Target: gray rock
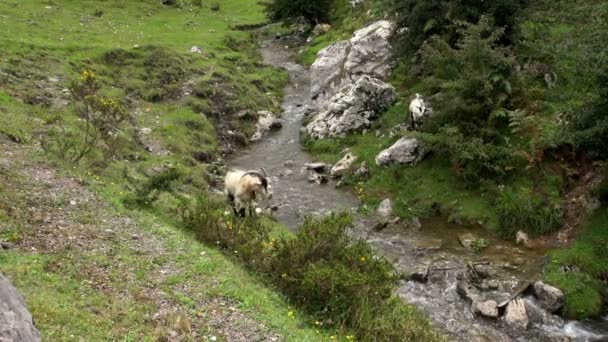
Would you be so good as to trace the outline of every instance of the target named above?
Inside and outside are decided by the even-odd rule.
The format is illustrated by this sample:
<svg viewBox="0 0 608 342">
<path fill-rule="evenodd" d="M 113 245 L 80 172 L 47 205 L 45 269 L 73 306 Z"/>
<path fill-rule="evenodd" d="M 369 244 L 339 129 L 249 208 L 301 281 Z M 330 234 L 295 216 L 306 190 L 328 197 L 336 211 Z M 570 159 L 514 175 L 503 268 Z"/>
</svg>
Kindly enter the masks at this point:
<svg viewBox="0 0 608 342">
<path fill-rule="evenodd" d="M 498 281 L 496 280 L 489 280 L 485 279 L 482 281 L 481 288 L 482 290 L 487 291 L 491 291 L 496 290 L 498 289 L 500 285 Z"/>
<path fill-rule="evenodd" d="M 465 280 L 461 280 L 457 282 L 457 286 L 456 288 L 459 295 L 467 300 L 472 303 L 478 302 L 482 302 L 483 298 L 477 289 Z"/>
<path fill-rule="evenodd" d="M 354 174 L 359 177 L 363 178 L 367 178 L 369 175 L 369 170 L 367 166 L 365 161 L 363 161 L 360 166 L 359 169 L 356 170 Z"/>
<path fill-rule="evenodd" d="M 458 236 L 458 239 L 461 245 L 466 249 L 470 250 L 472 249 L 472 245 L 473 243 L 477 238 L 474 234 L 470 233 L 465 233 Z"/>
<path fill-rule="evenodd" d="M 18 292 L 4 276 L 0 274 L 0 341 L 31 342 L 40 341 L 40 334 L 34 325 L 31 315 L 28 310 L 22 297 Z"/>
<path fill-rule="evenodd" d="M 202 48 L 196 46 L 196 45 L 191 47 L 190 52 L 193 53 L 202 54 L 203 52 Z"/>
<path fill-rule="evenodd" d="M 148 135 L 152 133 L 152 129 L 147 127 L 146 127 L 139 129 L 140 134 L 144 135 Z"/>
<path fill-rule="evenodd" d="M 529 319 L 528 317 L 524 300 L 520 298 L 516 298 L 508 303 L 505 313 L 504 319 L 506 323 L 517 329 L 526 330 L 529 324 Z"/>
<path fill-rule="evenodd" d="M 390 46 L 389 39 L 394 33 L 396 25 L 391 21 L 381 20 L 355 32 L 350 40 L 336 42 L 321 50 L 311 68 L 311 94 L 317 108 L 321 108 L 326 100 L 331 98 L 339 89 L 356 81 L 363 75 L 369 75 L 384 81 L 390 73 L 391 67 L 389 60 L 390 56 Z"/>
<path fill-rule="evenodd" d="M 383 200 L 380 204 L 377 209 L 377 213 L 379 216 L 387 218 L 391 216 L 393 208 L 392 207 L 392 201 L 388 198 Z"/>
<path fill-rule="evenodd" d="M 425 149 L 418 139 L 415 138 L 403 137 L 396 142 L 390 147 L 382 151 L 376 156 L 375 161 L 378 166 L 386 166 L 393 163 L 405 164 L 410 165 L 414 165 L 420 161 L 425 156 Z"/>
<path fill-rule="evenodd" d="M 323 23 L 322 25 L 321 23 L 316 25 L 315 26 L 312 31 L 312 35 L 314 36 L 318 36 L 327 32 L 332 28 L 330 24 Z"/>
<path fill-rule="evenodd" d="M 429 275 L 429 267 L 428 267 L 424 265 L 418 265 L 420 266 L 415 267 L 413 271 L 407 276 L 407 280 L 409 280 L 418 282 L 425 283 L 428 281 Z"/>
<path fill-rule="evenodd" d="M 516 232 L 516 244 L 518 245 L 522 245 L 529 248 L 531 247 L 530 239 L 526 233 L 520 230 Z"/>
<path fill-rule="evenodd" d="M 498 316 L 498 312 L 497 303 L 493 300 L 487 300 L 489 301 L 477 302 L 473 302 L 472 307 L 473 312 L 482 316 L 492 318 L 497 318 Z"/>
<path fill-rule="evenodd" d="M 323 184 L 327 183 L 328 181 L 328 179 L 326 175 L 323 175 L 318 173 L 313 170 L 309 170 L 308 177 L 308 181 L 312 183 Z"/>
<path fill-rule="evenodd" d="M 546 310 L 553 313 L 560 309 L 564 304 L 564 295 L 563 291 L 553 286 L 546 284 L 541 281 L 537 281 L 534 285 L 534 292 L 539 301 L 540 305 Z"/>
<path fill-rule="evenodd" d="M 348 172 L 351 168 L 354 162 L 355 162 L 357 158 L 358 157 L 353 154 L 349 152 L 337 163 L 331 168 L 330 173 L 330 177 L 335 178 L 340 177 Z"/>
<path fill-rule="evenodd" d="M 411 224 L 412 228 L 417 229 L 421 229 L 422 227 L 422 225 L 418 217 L 412 217 L 411 222 Z"/>
<path fill-rule="evenodd" d="M 377 79 L 366 76 L 362 76 L 355 83 L 345 87 L 333 96 L 312 119 L 306 126 L 306 131 L 311 138 L 319 139 L 343 137 L 350 133 L 360 131 L 370 127 L 372 122 L 383 112 L 391 106 L 395 99 L 396 93 L 394 87 Z"/>
<path fill-rule="evenodd" d="M 319 162 L 315 162 L 317 163 L 308 163 L 304 165 L 306 169 L 321 173 L 327 172 L 331 167 L 331 166 L 325 163 Z"/>
<path fill-rule="evenodd" d="M 268 111 L 260 111 L 256 114 L 258 114 L 258 121 L 256 124 L 256 131 L 249 140 L 251 142 L 255 142 L 261 140 L 263 136 L 265 136 L 270 130 L 281 128 L 282 126 L 280 119 L 276 118 L 272 112 Z"/>
<path fill-rule="evenodd" d="M 295 165 L 295 164 L 292 160 L 288 160 L 284 162 L 284 166 L 289 167 L 291 167 Z"/>
</svg>

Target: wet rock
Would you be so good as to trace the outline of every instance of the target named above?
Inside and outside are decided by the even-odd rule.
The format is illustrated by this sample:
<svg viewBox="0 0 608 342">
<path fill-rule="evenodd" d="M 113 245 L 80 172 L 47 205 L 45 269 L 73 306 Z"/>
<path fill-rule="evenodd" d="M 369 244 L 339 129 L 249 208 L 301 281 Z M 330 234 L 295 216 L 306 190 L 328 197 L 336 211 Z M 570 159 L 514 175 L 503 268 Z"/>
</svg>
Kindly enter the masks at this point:
<svg viewBox="0 0 608 342">
<path fill-rule="evenodd" d="M 395 88 L 391 85 L 374 78 L 367 76 L 361 76 L 354 84 L 347 86 L 334 95 L 322 108 L 320 112 L 312 118 L 306 127 L 306 131 L 310 137 L 317 139 L 343 137 L 352 132 L 356 132 L 370 127 L 372 122 L 377 118 L 379 114 L 389 108 L 394 101 L 396 95 Z"/>
<path fill-rule="evenodd" d="M 412 217 L 411 222 L 411 224 L 412 228 L 417 229 L 421 229 L 422 227 L 422 225 L 418 217 Z"/>
<path fill-rule="evenodd" d="M 372 226 L 372 230 L 377 232 L 380 231 L 381 231 L 387 227 L 390 222 L 387 220 L 382 220 L 376 223 Z"/>
<path fill-rule="evenodd" d="M 559 326 L 563 325 L 563 320 L 558 316 L 551 313 L 539 306 L 539 304 L 532 298 L 524 298 L 526 309 L 529 319 L 530 323 L 535 324 L 544 324 L 556 326 Z"/>
<path fill-rule="evenodd" d="M 395 163 L 410 165 L 414 165 L 420 161 L 425 156 L 425 150 L 419 140 L 415 138 L 403 137 L 396 142 L 390 147 L 382 151 L 376 156 L 375 161 L 378 166 L 386 166 L 390 164 Z"/>
<path fill-rule="evenodd" d="M 406 279 L 409 280 L 418 282 L 425 283 L 428 281 L 429 275 L 429 267 L 424 265 L 418 265 L 413 269 L 412 273 L 409 274 Z"/>
<path fill-rule="evenodd" d="M 284 166 L 289 167 L 293 167 L 295 164 L 292 160 L 288 160 L 284 162 Z"/>
<path fill-rule="evenodd" d="M 13 248 L 14 246 L 14 244 L 8 242 L 0 241 L 0 250 L 8 250 Z"/>
<path fill-rule="evenodd" d="M 323 175 L 318 173 L 313 170 L 309 170 L 308 177 L 308 181 L 312 183 L 323 184 L 327 183 L 328 181 L 328 179 L 326 175 Z"/>
<path fill-rule="evenodd" d="M 27 308 L 23 299 L 16 289 L 12 285 L 7 278 L 0 274 L 0 341 L 19 341 L 30 342 L 40 341 L 41 337 L 39 332 L 34 325 L 32 317 Z"/>
<path fill-rule="evenodd" d="M 440 250 L 443 246 L 444 242 L 442 239 L 434 238 L 422 238 L 422 237 L 416 240 L 415 243 L 415 248 L 419 250 L 426 250 L 433 251 Z"/>
<path fill-rule="evenodd" d="M 498 289 L 500 284 L 499 283 L 497 280 L 491 280 L 485 279 L 482 281 L 481 288 L 484 291 L 493 291 Z"/>
<path fill-rule="evenodd" d="M 366 179 L 369 175 L 369 170 L 367 166 L 365 161 L 363 161 L 360 166 L 359 169 L 356 170 L 354 174 L 359 177 Z"/>
<path fill-rule="evenodd" d="M 487 278 L 492 277 L 496 275 L 496 271 L 489 265 L 483 264 L 474 264 L 473 267 L 474 270 L 477 275 L 482 278 Z"/>
<path fill-rule="evenodd" d="M 546 284 L 541 281 L 537 281 L 534 285 L 534 292 L 539 301 L 540 305 L 546 310 L 553 313 L 560 309 L 564 303 L 564 295 L 563 291 L 553 286 Z"/>
<path fill-rule="evenodd" d="M 473 302 L 472 307 L 473 312 L 482 316 L 492 318 L 497 318 L 498 316 L 498 312 L 497 303 L 493 300 L 487 300 L 489 301 L 477 302 Z"/>
<path fill-rule="evenodd" d="M 286 170 L 284 170 L 279 173 L 279 176 L 282 177 L 287 177 L 293 175 L 293 171 L 288 169 Z"/>
<path fill-rule="evenodd" d="M 269 131 L 274 129 L 281 128 L 282 124 L 280 119 L 276 118 L 272 112 L 268 111 L 260 111 L 256 114 L 258 114 L 258 121 L 256 124 L 256 131 L 249 140 L 252 142 L 260 141 L 264 135 L 265 136 Z"/>
<path fill-rule="evenodd" d="M 308 163 L 304 165 L 306 169 L 321 173 L 327 172 L 331 167 L 331 166 L 325 163 L 319 162 L 315 163 Z"/>
<path fill-rule="evenodd" d="M 510 301 L 506 308 L 504 319 L 506 323 L 517 329 L 526 330 L 528 326 L 529 322 L 529 317 L 528 317 L 524 300 L 520 298 L 517 298 L 511 301 Z"/>
<path fill-rule="evenodd" d="M 474 242 L 477 238 L 474 234 L 470 233 L 465 233 L 458 236 L 458 239 L 460 243 L 464 248 L 468 250 L 472 250 L 472 246 Z"/>
<path fill-rule="evenodd" d="M 381 20 L 355 32 L 350 40 L 336 42 L 321 50 L 311 68 L 311 94 L 317 108 L 322 108 L 325 102 L 345 86 L 357 81 L 362 75 L 368 75 L 383 81 L 388 77 L 391 67 L 389 62 L 390 52 L 390 46 L 389 39 L 394 32 L 396 25 L 391 21 Z"/>
<path fill-rule="evenodd" d="M 390 217 L 392 214 L 393 209 L 392 206 L 392 201 L 388 198 L 383 200 L 380 204 L 377 209 L 377 214 L 382 217 Z"/>
<path fill-rule="evenodd" d="M 358 157 L 353 154 L 349 152 L 337 163 L 331 168 L 330 173 L 330 177 L 335 178 L 340 177 L 348 172 L 351 168 L 354 162 L 355 162 L 357 158 Z"/>
<path fill-rule="evenodd" d="M 520 230 L 516 232 L 516 244 L 518 245 L 522 245 L 529 248 L 531 247 L 530 239 L 526 233 Z"/>
<path fill-rule="evenodd" d="M 482 297 L 478 290 L 468 282 L 464 280 L 458 280 L 456 289 L 458 294 L 463 298 L 467 300 L 472 303 L 479 302 L 483 301 Z"/>
<path fill-rule="evenodd" d="M 332 28 L 330 24 L 325 23 L 315 25 L 312 31 L 312 35 L 314 36 L 318 36 L 327 32 Z"/>
</svg>

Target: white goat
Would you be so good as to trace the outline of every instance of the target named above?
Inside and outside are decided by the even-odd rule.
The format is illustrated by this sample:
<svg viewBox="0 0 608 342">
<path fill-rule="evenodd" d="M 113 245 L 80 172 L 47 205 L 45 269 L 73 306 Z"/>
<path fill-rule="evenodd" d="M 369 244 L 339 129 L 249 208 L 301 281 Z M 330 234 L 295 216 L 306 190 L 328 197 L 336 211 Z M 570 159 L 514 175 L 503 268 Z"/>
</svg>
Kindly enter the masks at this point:
<svg viewBox="0 0 608 342">
<path fill-rule="evenodd" d="M 410 102 L 409 109 L 410 114 L 411 118 L 411 124 L 413 129 L 417 129 L 420 127 L 423 117 L 427 115 L 427 108 L 425 102 L 420 94 L 416 93 L 415 95 L 416 97 Z"/>
<path fill-rule="evenodd" d="M 258 200 L 267 200 L 273 197 L 271 189 L 266 172 L 262 167 L 261 172 L 253 170 L 248 171 L 238 170 L 232 170 L 228 172 L 225 177 L 225 193 L 234 210 L 235 213 L 245 217 L 248 208 L 251 216 L 253 215 L 254 203 Z"/>
</svg>

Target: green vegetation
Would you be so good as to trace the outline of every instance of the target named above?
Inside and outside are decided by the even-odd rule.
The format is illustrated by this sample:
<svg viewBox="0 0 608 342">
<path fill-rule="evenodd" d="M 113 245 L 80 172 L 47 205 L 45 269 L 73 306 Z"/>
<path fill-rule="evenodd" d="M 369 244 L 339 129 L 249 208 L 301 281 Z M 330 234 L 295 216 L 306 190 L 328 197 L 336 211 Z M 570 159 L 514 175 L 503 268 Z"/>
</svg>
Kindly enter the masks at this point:
<svg viewBox="0 0 608 342">
<path fill-rule="evenodd" d="M 181 217 L 184 225 L 196 234 L 200 240 L 208 244 L 215 244 L 227 254 L 239 259 L 255 272 L 261 274 L 293 302 L 297 304 L 313 317 L 317 326 L 352 329 L 358 340 L 367 341 L 383 340 L 426 341 L 442 340 L 440 336 L 433 330 L 422 314 L 413 307 L 392 296 L 392 290 L 398 278 L 390 263 L 385 259 L 375 257 L 369 245 L 361 240 L 354 241 L 347 236 L 346 229 L 353 222 L 349 214 L 340 214 L 321 219 L 307 218 L 295 235 L 283 234 L 277 236 L 265 222 L 252 218 L 241 219 L 223 213 L 225 205 L 200 197 L 195 203 L 182 202 Z"/>
<path fill-rule="evenodd" d="M 560 250 L 555 250 L 549 253 L 550 262 L 546 265 L 544 278 L 549 283 L 563 289 L 565 296 L 564 314 L 571 318 L 592 318 L 597 317 L 603 312 L 602 308 L 608 294 L 605 291 L 608 272 L 608 209 L 605 205 L 588 220 L 575 242 L 568 248 Z"/>
<path fill-rule="evenodd" d="M 335 163 L 347 147 L 369 166 L 370 177 L 363 180 L 351 175 L 343 179 L 372 207 L 388 196 L 393 199 L 394 213 L 402 217 L 442 215 L 452 222 L 479 223 L 510 239 L 520 228 L 536 236 L 553 232 L 574 218 L 565 202 L 566 194 L 578 181 L 575 177 L 588 169 L 589 159 L 602 162 L 606 157 L 605 139 L 606 133 L 606 46 L 597 43 L 608 39 L 608 4 L 594 0 L 560 1 L 514 1 L 472 2 L 368 0 L 360 5 L 366 12 L 355 11 L 344 16 L 331 16 L 332 30 L 314 39 L 299 59 L 310 65 L 319 50 L 334 41 L 347 38 L 354 29 L 349 22 L 369 22 L 381 17 L 397 20 L 398 25 L 409 29 L 394 39 L 395 70 L 389 80 L 398 90 L 398 102 L 372 125 L 370 134 L 356 134 L 333 140 L 305 140 L 305 147 L 319 159 Z M 567 298 L 565 314 L 573 319 L 597 316 L 604 304 L 605 272 L 590 266 L 607 263 L 601 260 L 605 213 L 603 208 L 587 225 L 579 239 L 568 249 L 551 252 L 552 263 L 546 267 L 548 281 L 564 288 Z M 424 141 L 428 156 L 416 166 L 375 167 L 374 157 L 405 134 Z M 409 122 L 407 106 L 415 93 L 421 93 L 433 109 L 433 116 L 424 122 L 419 133 L 402 130 L 395 126 Z M 594 196 L 606 198 L 606 180 L 594 192 Z M 331 13 L 345 13 L 345 5 L 335 2 Z M 574 265 L 574 272 L 562 270 Z M 573 216 L 586 215 L 580 211 Z"/>
<path fill-rule="evenodd" d="M 332 0 L 274 0 L 268 4 L 266 10 L 269 18 L 275 21 L 295 21 L 302 19 L 311 24 L 323 23 L 328 21 L 329 17 Z"/>
</svg>

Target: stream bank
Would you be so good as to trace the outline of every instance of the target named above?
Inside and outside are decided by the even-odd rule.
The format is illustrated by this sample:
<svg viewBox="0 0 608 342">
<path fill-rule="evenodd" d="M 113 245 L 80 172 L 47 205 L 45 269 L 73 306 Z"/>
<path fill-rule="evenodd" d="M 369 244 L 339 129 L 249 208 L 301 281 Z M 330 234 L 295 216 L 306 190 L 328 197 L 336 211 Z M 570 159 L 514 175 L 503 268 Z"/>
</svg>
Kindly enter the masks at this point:
<svg viewBox="0 0 608 342">
<path fill-rule="evenodd" d="M 537 280 L 544 260 L 544 249 L 527 249 L 499 239 L 480 227 L 450 224 L 441 218 L 423 220 L 420 228 L 413 228 L 407 223 L 392 224 L 381 230 L 372 230 L 378 221 L 376 217 L 358 217 L 353 234 L 368 241 L 379 253 L 392 261 L 398 270 L 407 274 L 425 273 L 425 281 L 413 280 L 402 281 L 396 292 L 411 303 L 422 309 L 435 324 L 453 339 L 467 341 L 596 341 L 608 339 L 608 330 L 603 322 L 568 322 L 539 308 L 529 291 L 524 293 L 526 309 L 530 317 L 529 329 L 519 329 L 506 324 L 503 320 L 478 317 L 470 308 L 471 304 L 462 298 L 457 289 L 458 282 L 469 277 L 471 265 L 485 265 L 488 274 L 478 281 L 483 289 L 483 298 L 499 303 L 506 300 L 521 287 Z M 273 204 L 278 207 L 275 218 L 294 230 L 306 214 L 324 214 L 331 211 L 354 210 L 358 207 L 357 197 L 347 191 L 335 189 L 335 183 L 330 180 L 326 185 L 319 185 L 309 182 L 304 165 L 313 161 L 311 156 L 304 151 L 300 143 L 300 129 L 304 118 L 311 109 L 309 72 L 306 68 L 293 62 L 294 58 L 293 52 L 287 48 L 288 42 L 279 38 L 262 43 L 262 53 L 265 63 L 288 70 L 291 83 L 286 87 L 282 107 L 283 128 L 277 132 L 271 133 L 262 141 L 236 153 L 229 162 L 230 167 L 246 169 L 265 167 L 271 176 L 274 195 Z M 478 254 L 462 246 L 458 237 L 468 232 L 489 242 L 489 247 Z"/>
</svg>

